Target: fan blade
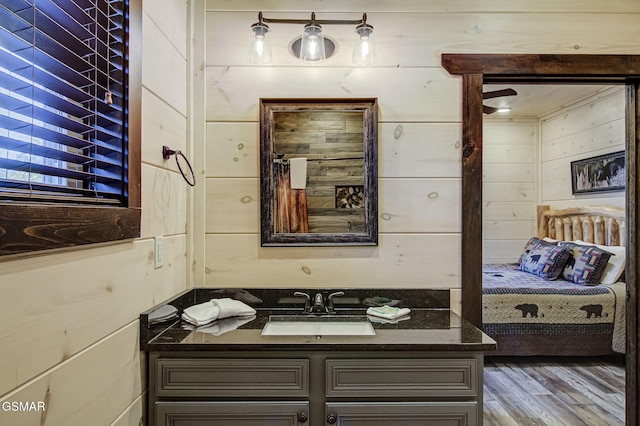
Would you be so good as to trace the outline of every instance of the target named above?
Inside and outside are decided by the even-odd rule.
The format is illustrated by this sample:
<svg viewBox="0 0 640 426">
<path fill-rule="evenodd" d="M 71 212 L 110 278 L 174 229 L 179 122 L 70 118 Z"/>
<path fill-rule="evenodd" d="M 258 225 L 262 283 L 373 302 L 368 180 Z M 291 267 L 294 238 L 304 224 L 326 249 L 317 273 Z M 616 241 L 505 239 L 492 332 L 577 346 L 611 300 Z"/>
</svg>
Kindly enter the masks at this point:
<svg viewBox="0 0 640 426">
<path fill-rule="evenodd" d="M 512 96 L 517 95 L 516 91 L 510 88 L 506 89 L 503 89 L 494 91 L 486 92 L 483 93 L 483 99 L 489 99 L 506 96 Z"/>
<path fill-rule="evenodd" d="M 497 108 L 484 105 L 483 106 L 483 113 L 487 114 L 491 114 L 496 112 L 499 109 Z"/>
</svg>

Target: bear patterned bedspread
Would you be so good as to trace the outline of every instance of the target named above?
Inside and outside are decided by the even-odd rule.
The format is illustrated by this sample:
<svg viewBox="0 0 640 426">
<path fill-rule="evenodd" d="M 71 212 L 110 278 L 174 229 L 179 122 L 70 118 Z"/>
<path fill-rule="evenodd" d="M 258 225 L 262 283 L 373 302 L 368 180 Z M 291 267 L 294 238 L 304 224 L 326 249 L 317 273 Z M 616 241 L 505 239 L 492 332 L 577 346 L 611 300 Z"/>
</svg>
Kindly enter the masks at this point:
<svg viewBox="0 0 640 426">
<path fill-rule="evenodd" d="M 579 345 L 586 344 L 593 339 L 607 339 L 613 352 L 624 352 L 625 337 L 624 324 L 624 308 L 625 286 L 623 282 L 609 285 L 584 286 L 560 279 L 549 281 L 535 275 L 518 270 L 518 264 L 512 264 L 491 264 L 483 265 L 483 304 L 482 315 L 484 332 L 496 339 L 501 335 L 516 336 L 536 336 L 542 339 L 549 339 L 553 336 L 572 337 Z"/>
</svg>

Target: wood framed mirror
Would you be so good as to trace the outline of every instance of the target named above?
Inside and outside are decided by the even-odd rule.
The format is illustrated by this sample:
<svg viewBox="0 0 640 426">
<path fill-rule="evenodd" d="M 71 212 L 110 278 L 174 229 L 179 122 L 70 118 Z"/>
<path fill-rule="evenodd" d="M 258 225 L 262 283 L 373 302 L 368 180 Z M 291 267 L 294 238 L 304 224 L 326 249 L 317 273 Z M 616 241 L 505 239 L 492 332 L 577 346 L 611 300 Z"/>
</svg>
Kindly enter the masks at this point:
<svg viewBox="0 0 640 426">
<path fill-rule="evenodd" d="M 637 425 L 640 418 L 640 408 L 637 404 L 638 390 L 640 379 L 638 343 L 640 342 L 638 308 L 640 297 L 637 286 L 637 279 L 640 272 L 638 227 L 640 220 L 638 157 L 640 146 L 640 107 L 638 99 L 640 95 L 640 55 L 600 55 L 508 54 L 442 54 L 441 64 L 450 74 L 462 76 L 462 239 L 461 264 L 462 316 L 477 326 L 482 327 L 481 301 L 482 297 L 482 168 L 483 126 L 482 92 L 484 83 L 546 83 L 622 84 L 626 86 L 626 139 L 627 177 L 626 188 L 627 255 L 626 274 L 627 291 L 626 324 L 627 341 L 626 350 L 626 425 Z"/>
<path fill-rule="evenodd" d="M 260 99 L 261 246 L 269 246 L 377 245 L 378 237 L 377 210 L 377 100 L 373 98 L 361 99 Z"/>
</svg>

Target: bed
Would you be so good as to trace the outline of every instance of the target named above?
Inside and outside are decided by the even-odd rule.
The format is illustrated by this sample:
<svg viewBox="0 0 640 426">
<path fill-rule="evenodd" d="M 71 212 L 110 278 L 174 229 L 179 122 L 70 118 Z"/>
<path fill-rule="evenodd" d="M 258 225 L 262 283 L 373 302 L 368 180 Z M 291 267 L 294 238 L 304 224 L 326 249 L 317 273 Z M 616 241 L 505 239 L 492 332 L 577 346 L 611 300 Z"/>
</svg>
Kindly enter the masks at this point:
<svg viewBox="0 0 640 426">
<path fill-rule="evenodd" d="M 626 287 L 624 282 L 625 248 L 625 209 L 607 206 L 593 206 L 556 210 L 552 210 L 547 206 L 538 206 L 538 232 L 524 247 L 517 263 L 483 265 L 483 331 L 497 341 L 497 350 L 491 355 L 526 356 L 590 356 L 619 354 L 625 352 L 625 303 Z"/>
</svg>

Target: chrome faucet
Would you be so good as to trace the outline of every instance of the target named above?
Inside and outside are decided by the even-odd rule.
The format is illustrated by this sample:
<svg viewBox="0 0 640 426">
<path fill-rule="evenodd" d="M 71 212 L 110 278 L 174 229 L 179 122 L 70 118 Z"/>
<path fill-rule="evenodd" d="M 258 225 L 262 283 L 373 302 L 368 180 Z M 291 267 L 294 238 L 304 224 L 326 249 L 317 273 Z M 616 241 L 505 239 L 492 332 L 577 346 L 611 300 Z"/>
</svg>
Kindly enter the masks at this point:
<svg viewBox="0 0 640 426">
<path fill-rule="evenodd" d="M 342 291 L 338 291 L 338 292 L 331 293 L 327 298 L 327 302 L 326 311 L 329 313 L 333 313 L 335 312 L 334 303 L 333 301 L 334 297 L 343 296 L 346 294 Z"/>
<path fill-rule="evenodd" d="M 320 313 L 325 312 L 325 305 L 323 296 L 321 293 L 317 293 L 314 298 L 314 300 L 313 307 L 311 312 L 314 313 Z"/>
<path fill-rule="evenodd" d="M 294 291 L 294 296 L 298 296 L 305 297 L 305 301 L 304 312 L 306 313 L 310 313 L 311 311 L 311 298 L 309 294 L 301 292 L 296 291 L 295 293 Z"/>
<path fill-rule="evenodd" d="M 335 313 L 334 302 L 335 297 L 343 296 L 345 293 L 342 291 L 340 291 L 329 294 L 326 300 L 326 305 L 323 295 L 319 292 L 314 296 L 312 305 L 310 294 L 297 291 L 294 292 L 294 296 L 305 297 L 304 313 Z"/>
</svg>

